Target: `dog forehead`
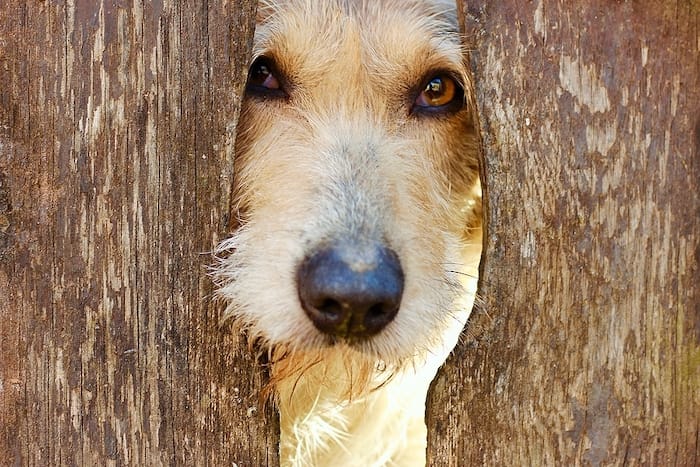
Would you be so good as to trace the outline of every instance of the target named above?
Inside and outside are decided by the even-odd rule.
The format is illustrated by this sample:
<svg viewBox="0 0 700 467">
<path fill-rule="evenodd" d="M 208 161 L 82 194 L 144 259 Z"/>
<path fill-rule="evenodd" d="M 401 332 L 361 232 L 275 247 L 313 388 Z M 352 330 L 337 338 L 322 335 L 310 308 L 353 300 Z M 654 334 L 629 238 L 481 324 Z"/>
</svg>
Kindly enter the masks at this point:
<svg viewBox="0 0 700 467">
<path fill-rule="evenodd" d="M 257 9 L 257 23 L 262 24 L 276 16 L 290 17 L 288 16 L 304 17 L 324 21 L 329 19 L 335 20 L 338 14 L 360 18 L 368 22 L 375 20 L 382 20 L 384 16 L 392 16 L 403 15 L 449 23 L 456 27 L 457 25 L 456 0 L 260 0 Z"/>
<path fill-rule="evenodd" d="M 254 44 L 254 55 L 272 55 L 280 64 L 281 68 L 311 78 L 329 73 L 352 73 L 350 69 L 340 71 L 337 67 L 339 63 L 347 67 L 362 66 L 375 75 L 408 73 L 417 74 L 435 69 L 455 69 L 462 72 L 461 52 L 454 1 L 439 0 L 262 0 L 258 12 L 258 23 Z"/>
</svg>

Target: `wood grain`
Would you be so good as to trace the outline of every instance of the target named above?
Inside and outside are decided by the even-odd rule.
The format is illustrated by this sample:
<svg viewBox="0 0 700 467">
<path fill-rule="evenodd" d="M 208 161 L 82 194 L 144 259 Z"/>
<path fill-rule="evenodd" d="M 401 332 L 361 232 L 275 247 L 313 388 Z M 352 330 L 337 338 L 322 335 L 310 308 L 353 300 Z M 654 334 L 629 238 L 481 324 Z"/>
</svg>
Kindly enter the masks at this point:
<svg viewBox="0 0 700 467">
<path fill-rule="evenodd" d="M 6 0 L 0 10 L 0 339 L 0 465 L 277 465 L 277 432 L 275 415 L 259 406 L 260 372 L 237 336 L 219 325 L 220 307 L 212 301 L 212 284 L 206 273 L 213 246 L 228 230 L 234 135 L 253 26 L 255 1 L 218 0 L 183 2 L 172 0 L 66 1 Z"/>
<path fill-rule="evenodd" d="M 699 465 L 700 454 L 700 4 L 696 1 L 631 2 L 533 1 L 463 1 L 466 44 L 471 48 L 484 148 L 484 178 L 487 194 L 487 227 L 480 293 L 484 304 L 471 321 L 471 338 L 460 347 L 435 383 L 428 409 L 431 465 Z"/>
</svg>

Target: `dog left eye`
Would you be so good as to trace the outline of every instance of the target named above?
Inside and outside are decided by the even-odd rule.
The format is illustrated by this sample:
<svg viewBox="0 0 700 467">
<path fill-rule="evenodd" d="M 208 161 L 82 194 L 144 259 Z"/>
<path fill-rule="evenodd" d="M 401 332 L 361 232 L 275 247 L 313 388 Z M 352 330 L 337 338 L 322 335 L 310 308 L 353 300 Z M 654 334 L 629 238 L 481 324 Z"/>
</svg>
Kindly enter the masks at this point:
<svg viewBox="0 0 700 467">
<path fill-rule="evenodd" d="M 437 110 L 454 103 L 459 103 L 463 95 L 463 89 L 457 84 L 453 78 L 445 75 L 437 75 L 430 79 L 426 84 L 422 91 L 417 97 L 414 103 L 416 107 L 423 109 Z"/>
<path fill-rule="evenodd" d="M 277 91 L 281 90 L 281 85 L 274 72 L 274 66 L 271 60 L 266 57 L 258 57 L 250 67 L 247 85 L 248 90 L 261 92 L 270 91 Z"/>
</svg>

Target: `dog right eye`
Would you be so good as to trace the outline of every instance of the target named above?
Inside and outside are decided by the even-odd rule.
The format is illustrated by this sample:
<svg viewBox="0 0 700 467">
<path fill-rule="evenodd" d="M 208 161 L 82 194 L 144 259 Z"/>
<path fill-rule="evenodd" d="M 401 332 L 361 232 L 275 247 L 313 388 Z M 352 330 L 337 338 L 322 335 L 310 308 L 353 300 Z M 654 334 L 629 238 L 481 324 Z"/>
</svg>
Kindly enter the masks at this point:
<svg viewBox="0 0 700 467">
<path fill-rule="evenodd" d="M 442 114 L 448 112 L 453 112 L 461 108 L 464 102 L 464 91 L 455 79 L 446 73 L 441 73 L 433 76 L 425 82 L 422 90 L 415 99 L 412 111 L 414 111 L 425 114 Z"/>
<path fill-rule="evenodd" d="M 274 65 L 270 59 L 266 57 L 258 57 L 250 67 L 246 90 L 253 93 L 267 95 L 273 94 L 276 95 L 282 92 L 281 83 L 275 75 L 275 69 Z"/>
</svg>

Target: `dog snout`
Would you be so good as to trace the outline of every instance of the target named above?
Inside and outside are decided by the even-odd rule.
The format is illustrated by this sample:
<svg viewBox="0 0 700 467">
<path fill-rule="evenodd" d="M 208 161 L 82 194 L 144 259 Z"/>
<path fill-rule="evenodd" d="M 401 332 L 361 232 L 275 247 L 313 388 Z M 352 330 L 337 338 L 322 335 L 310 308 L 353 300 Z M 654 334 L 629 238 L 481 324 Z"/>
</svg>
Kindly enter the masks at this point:
<svg viewBox="0 0 700 467">
<path fill-rule="evenodd" d="M 389 248 L 375 244 L 361 246 L 341 244 L 319 248 L 303 260 L 297 271 L 297 287 L 302 307 L 317 329 L 331 336 L 357 338 L 369 337 L 379 332 L 394 319 L 399 309 L 404 286 L 404 274 L 397 254 Z"/>
</svg>

